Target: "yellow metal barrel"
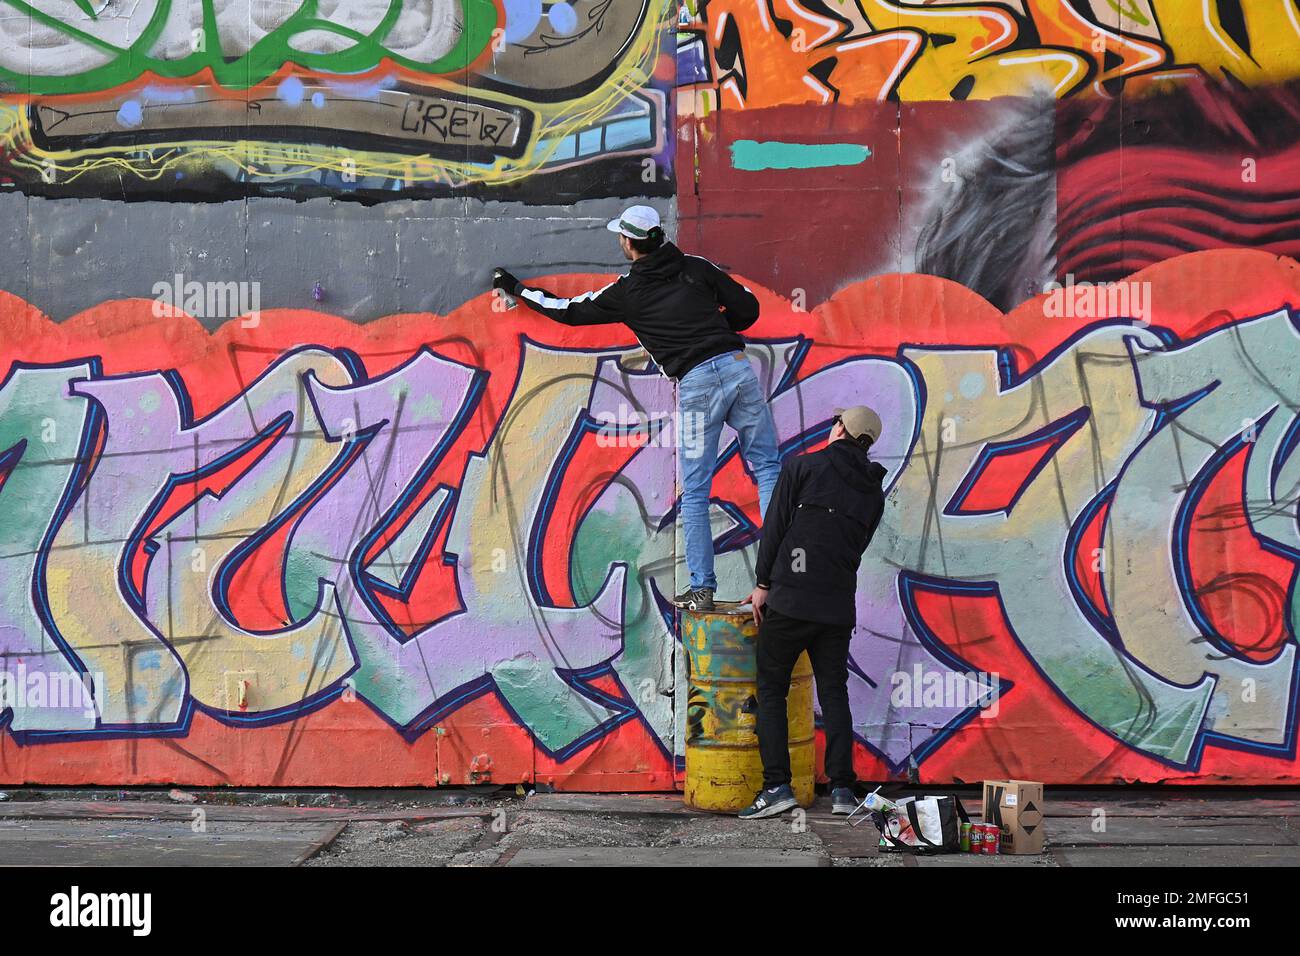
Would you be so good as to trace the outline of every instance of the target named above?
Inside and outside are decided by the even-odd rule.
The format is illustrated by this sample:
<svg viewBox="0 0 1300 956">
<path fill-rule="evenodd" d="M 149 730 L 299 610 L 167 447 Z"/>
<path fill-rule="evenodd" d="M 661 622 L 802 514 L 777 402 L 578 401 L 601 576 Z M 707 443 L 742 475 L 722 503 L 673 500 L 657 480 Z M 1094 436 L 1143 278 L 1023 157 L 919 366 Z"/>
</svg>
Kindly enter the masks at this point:
<svg viewBox="0 0 1300 956">
<path fill-rule="evenodd" d="M 748 608 L 707 612 L 682 611 L 682 640 L 687 653 L 689 680 L 685 746 L 686 768 L 684 803 L 697 809 L 735 812 L 748 805 L 762 787 L 763 777 L 757 737 L 756 658 L 757 631 Z M 810 806 L 814 798 L 814 734 L 812 669 L 805 652 L 796 663 L 787 700 L 792 786 L 799 805 Z"/>
</svg>

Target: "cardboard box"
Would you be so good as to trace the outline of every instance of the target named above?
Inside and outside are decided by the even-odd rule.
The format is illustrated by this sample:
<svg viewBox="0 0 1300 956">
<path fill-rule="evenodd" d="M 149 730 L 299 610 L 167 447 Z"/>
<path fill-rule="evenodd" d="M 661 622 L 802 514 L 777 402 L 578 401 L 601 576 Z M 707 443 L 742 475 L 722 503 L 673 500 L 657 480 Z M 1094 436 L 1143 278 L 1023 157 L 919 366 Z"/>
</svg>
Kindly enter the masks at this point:
<svg viewBox="0 0 1300 956">
<path fill-rule="evenodd" d="M 983 822 L 998 824 L 1001 831 L 1001 853 L 1017 855 L 1040 854 L 1044 849 L 1043 784 L 1038 782 L 1008 780 L 984 781 L 983 794 Z"/>
</svg>

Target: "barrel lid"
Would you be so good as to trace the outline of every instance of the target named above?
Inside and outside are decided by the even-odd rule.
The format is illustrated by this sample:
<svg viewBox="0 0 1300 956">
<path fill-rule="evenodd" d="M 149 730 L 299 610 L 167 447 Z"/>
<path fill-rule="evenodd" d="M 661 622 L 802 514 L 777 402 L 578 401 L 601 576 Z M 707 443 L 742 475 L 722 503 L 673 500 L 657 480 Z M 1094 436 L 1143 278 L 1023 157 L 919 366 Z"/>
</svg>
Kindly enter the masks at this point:
<svg viewBox="0 0 1300 956">
<path fill-rule="evenodd" d="M 686 615 L 705 616 L 713 614 L 732 616 L 748 616 L 752 614 L 752 602 L 747 601 L 715 601 L 714 609 L 707 611 L 698 611 L 683 609 L 682 613 Z"/>
</svg>

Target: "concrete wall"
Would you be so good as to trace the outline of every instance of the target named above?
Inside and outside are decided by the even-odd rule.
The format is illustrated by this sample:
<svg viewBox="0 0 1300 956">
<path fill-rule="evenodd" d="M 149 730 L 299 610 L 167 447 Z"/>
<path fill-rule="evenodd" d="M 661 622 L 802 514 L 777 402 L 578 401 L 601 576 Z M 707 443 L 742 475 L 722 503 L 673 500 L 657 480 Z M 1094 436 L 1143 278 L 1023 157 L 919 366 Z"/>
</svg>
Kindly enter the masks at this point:
<svg viewBox="0 0 1300 956">
<path fill-rule="evenodd" d="M 536 781 L 572 789 L 669 789 L 680 779 L 685 675 L 666 600 L 684 576 L 675 518 L 674 392 L 622 327 L 566 329 L 492 299 L 485 282 L 495 264 L 577 293 L 624 267 L 603 222 L 632 200 L 656 204 L 681 244 L 742 274 L 764 303 L 750 348 L 788 453 L 819 446 L 835 406 L 865 400 L 888 422 L 875 455 L 889 468 L 890 505 L 861 573 L 851 695 L 864 779 L 915 773 L 925 780 L 1294 782 L 1300 375 L 1296 372 L 1300 226 L 1298 14 L 1280 4 L 1024 0 L 994 4 L 717 0 L 676 9 L 656 0 L 339 2 L 306 21 L 281 4 L 218 2 L 208 23 L 198 3 L 0 5 L 0 505 L 1 782 L 382 785 Z M 722 595 L 748 592 L 758 523 L 755 488 L 728 447 L 714 488 Z"/>
</svg>

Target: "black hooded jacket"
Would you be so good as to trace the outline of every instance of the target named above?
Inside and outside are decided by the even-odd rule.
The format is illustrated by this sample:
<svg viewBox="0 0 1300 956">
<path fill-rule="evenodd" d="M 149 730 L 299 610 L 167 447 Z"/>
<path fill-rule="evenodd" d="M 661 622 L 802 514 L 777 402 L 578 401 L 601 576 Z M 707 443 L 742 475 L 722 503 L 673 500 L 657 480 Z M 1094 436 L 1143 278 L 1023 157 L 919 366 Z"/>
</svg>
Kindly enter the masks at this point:
<svg viewBox="0 0 1300 956">
<path fill-rule="evenodd" d="M 521 283 L 511 292 L 531 308 L 559 322 L 574 326 L 625 323 L 667 376 L 678 379 L 707 359 L 745 348 L 739 332 L 751 326 L 759 316 L 759 303 L 753 293 L 705 258 L 683 254 L 674 244 L 667 242 L 658 249 L 634 261 L 628 273 L 603 288 L 572 298 L 559 297 L 547 291 Z"/>
<path fill-rule="evenodd" d="M 812 622 L 851 627 L 856 623 L 857 574 L 861 558 L 881 519 L 884 505 L 882 482 L 887 469 L 869 459 L 867 449 L 853 440 L 841 439 L 814 453 L 785 459 L 765 519 L 756 567 L 757 585 L 769 588 L 768 605 L 784 615 Z"/>
</svg>

